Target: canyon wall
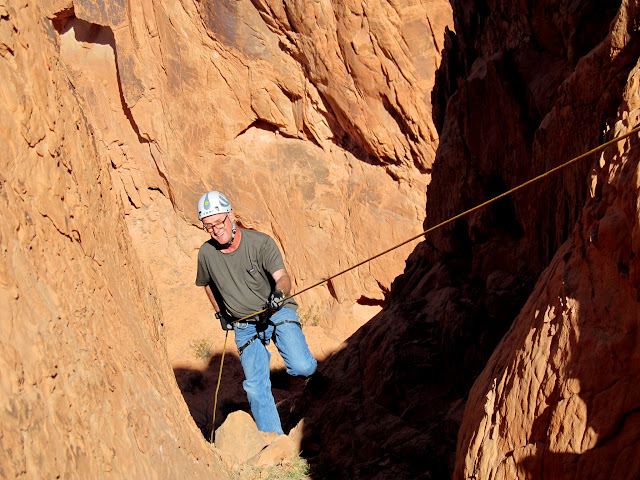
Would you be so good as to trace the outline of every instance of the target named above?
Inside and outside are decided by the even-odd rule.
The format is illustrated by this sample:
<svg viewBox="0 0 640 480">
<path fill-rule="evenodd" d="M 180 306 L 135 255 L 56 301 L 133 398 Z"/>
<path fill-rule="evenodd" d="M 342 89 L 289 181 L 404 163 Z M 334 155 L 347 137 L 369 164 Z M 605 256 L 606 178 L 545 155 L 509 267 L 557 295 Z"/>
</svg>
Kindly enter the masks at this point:
<svg viewBox="0 0 640 480">
<path fill-rule="evenodd" d="M 640 351 L 638 333 L 640 322 L 640 213 L 640 155 L 638 137 L 636 133 L 588 162 L 591 168 L 587 181 L 587 202 L 578 212 L 578 222 L 539 279 L 530 297 L 471 390 L 459 434 L 455 478 L 480 478 L 493 479 L 516 478 L 574 479 L 637 478 L 640 474 L 640 392 L 638 388 Z M 623 2 L 604 41 L 580 61 L 580 78 L 592 80 L 606 71 L 624 87 L 615 105 L 618 111 L 606 121 L 605 139 L 624 134 L 640 124 L 640 104 L 638 100 L 640 69 L 637 59 L 637 23 L 640 13 L 637 3 Z M 602 96 L 612 96 L 611 80 Z M 558 112 L 552 112 L 548 118 L 556 125 Z"/>
<path fill-rule="evenodd" d="M 287 401 L 293 420 L 304 413 L 312 462 L 327 467 L 335 478 L 446 478 L 455 472 L 456 478 L 536 478 L 549 468 L 546 478 L 555 478 L 565 464 L 567 478 L 614 477 L 625 467 L 633 472 L 639 446 L 633 435 L 636 395 L 637 281 L 634 268 L 635 246 L 632 233 L 638 227 L 636 138 L 607 151 L 601 159 L 594 156 L 435 231 L 410 254 L 405 271 L 392 285 L 388 307 L 348 339 L 346 348 L 328 359 L 321 368 L 331 380 L 331 388 L 317 401 L 309 391 Z M 448 34 L 433 96 L 434 120 L 441 134 L 429 188 L 425 226 L 434 225 L 501 193 L 635 126 L 636 66 L 639 56 L 637 2 L 545 2 L 535 5 L 494 1 L 454 3 L 455 33 Z M 487 359 L 518 316 L 517 320 L 487 368 Z M 587 238 L 604 228 L 603 246 Z M 601 455 L 603 471 L 595 471 Z M 337 412 L 338 421 L 325 421 Z"/>
<path fill-rule="evenodd" d="M 438 140 L 429 100 L 444 43 L 445 28 L 453 23 L 448 2 L 273 2 L 227 1 L 193 2 L 68 0 L 31 4 L 21 0 L 0 1 L 0 42 L 2 90 L 2 309 L 3 477 L 131 477 L 224 476 L 216 455 L 203 441 L 181 397 L 170 369 L 185 357 L 189 337 L 176 346 L 176 332 L 212 334 L 211 311 L 193 282 L 197 249 L 204 238 L 194 214 L 201 193 L 217 187 L 230 197 L 243 226 L 271 233 L 282 248 L 298 290 L 421 230 L 429 174 Z M 299 298 L 307 317 L 337 344 L 380 309 L 411 245 Z"/>
<path fill-rule="evenodd" d="M 205 445 L 177 391 L 164 344 L 163 322 L 156 294 L 148 274 L 133 251 L 124 218 L 123 205 L 110 177 L 108 161 L 100 156 L 93 137 L 94 133 L 60 56 L 57 33 L 38 5 L 20 1 L 0 4 L 0 218 L 0 344 L 0 422 L 0 478 L 226 478 L 217 456 Z"/>
<path fill-rule="evenodd" d="M 640 242 L 640 188 L 638 139 L 636 135 L 602 155 L 590 181 L 589 199 L 570 238 L 560 249 L 539 280 L 530 298 L 471 390 L 459 435 L 455 478 L 498 478 L 580 479 L 637 478 L 640 473 L 640 391 L 638 387 L 640 351 L 638 339 L 640 284 L 638 257 Z M 625 104 L 612 133 L 623 134 L 640 121 L 640 111 L 637 96 L 638 70 L 635 66 L 624 99 Z"/>
<path fill-rule="evenodd" d="M 202 241 L 195 207 L 201 194 L 216 188 L 227 194 L 242 225 L 271 234 L 281 247 L 298 291 L 419 231 L 424 216 L 425 194 L 438 140 L 429 100 L 444 43 L 445 27 L 452 25 L 451 8 L 444 0 L 425 2 L 285 2 L 212 0 L 204 2 L 131 1 L 104 8 L 101 1 L 80 0 L 48 10 L 60 35 L 61 55 L 94 129 L 98 150 L 111 161 L 113 178 L 127 211 L 149 226 L 156 219 L 144 213 L 153 208 L 162 218 L 176 216 L 195 225 L 179 246 L 191 260 Z M 318 314 L 322 325 L 341 339 L 373 315 L 379 308 L 412 247 L 408 247 L 299 297 L 304 309 Z M 186 289 L 175 300 L 184 306 L 202 299 Z M 152 262 L 155 256 L 172 255 L 171 251 L 144 253 L 145 238 L 134 238 L 134 242 Z M 180 274 L 180 280 L 193 278 L 193 268 Z"/>
<path fill-rule="evenodd" d="M 172 375 L 198 333 L 219 334 L 201 291 L 193 285 L 197 249 L 206 236 L 197 226 L 194 207 L 202 192 L 216 188 L 228 193 L 243 226 L 271 233 L 283 250 L 297 290 L 543 172 L 635 125 L 637 121 L 638 2 L 457 2 L 431 1 L 388 2 L 231 0 L 198 2 L 58 0 L 42 5 L 0 0 L 0 141 L 1 363 L 3 477 L 224 477 L 224 471 L 191 419 Z M 304 417 L 303 448 L 318 478 L 444 478 L 506 478 L 543 475 L 573 478 L 636 469 L 638 274 L 638 174 L 635 138 L 440 229 L 417 246 L 404 247 L 299 298 L 305 317 L 341 347 L 320 357 L 326 384 L 310 383 L 279 404 L 288 428 Z M 243 395 L 237 381 L 228 401 Z"/>
<path fill-rule="evenodd" d="M 421 231 L 428 183 L 438 138 L 431 114 L 430 97 L 444 44 L 445 28 L 452 25 L 451 6 L 444 0 L 424 2 L 282 2 L 220 1 L 192 2 L 134 1 L 111 4 L 81 0 L 50 5 L 45 12 L 52 20 L 60 41 L 60 55 L 92 127 L 97 149 L 109 165 L 113 183 L 121 198 L 133 247 L 152 275 L 167 332 L 169 357 L 194 419 L 203 432 L 210 430 L 217 369 L 224 339 L 203 291 L 193 285 L 198 247 L 208 238 L 199 228 L 195 207 L 201 194 L 216 188 L 228 195 L 242 226 L 270 233 L 282 250 L 297 291 Z M 413 245 L 407 245 L 376 261 L 299 296 L 300 312 L 314 356 L 322 360 L 383 307 L 393 279 L 400 273 Z M 230 349 L 235 361 L 225 364 L 230 380 L 223 383 L 217 422 L 224 420 L 228 407 L 246 404 L 235 349 Z M 196 358 L 198 344 L 211 352 L 208 358 Z M 275 355 L 271 368 L 282 367 Z"/>
</svg>

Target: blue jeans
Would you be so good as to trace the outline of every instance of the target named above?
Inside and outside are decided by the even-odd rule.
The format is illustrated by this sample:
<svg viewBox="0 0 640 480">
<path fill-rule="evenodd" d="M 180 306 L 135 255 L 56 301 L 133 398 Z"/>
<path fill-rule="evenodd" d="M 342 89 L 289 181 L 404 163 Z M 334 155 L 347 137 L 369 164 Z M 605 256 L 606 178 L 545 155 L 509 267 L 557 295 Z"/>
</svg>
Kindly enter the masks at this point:
<svg viewBox="0 0 640 480">
<path fill-rule="evenodd" d="M 270 324 L 265 331 L 258 333 L 259 337 L 246 347 L 240 355 L 240 359 L 245 375 L 243 386 L 246 392 L 253 416 L 259 430 L 265 432 L 283 433 L 279 415 L 277 411 L 271 388 L 269 361 L 271 356 L 266 346 L 272 338 L 284 361 L 287 373 L 296 376 L 310 376 L 316 371 L 317 363 L 310 351 L 303 333 L 299 325 L 294 323 L 281 323 L 287 321 L 299 322 L 297 314 L 293 309 L 283 308 L 271 317 L 271 321 L 275 326 Z M 239 349 L 256 336 L 256 325 L 239 322 L 234 327 L 236 344 Z"/>
</svg>

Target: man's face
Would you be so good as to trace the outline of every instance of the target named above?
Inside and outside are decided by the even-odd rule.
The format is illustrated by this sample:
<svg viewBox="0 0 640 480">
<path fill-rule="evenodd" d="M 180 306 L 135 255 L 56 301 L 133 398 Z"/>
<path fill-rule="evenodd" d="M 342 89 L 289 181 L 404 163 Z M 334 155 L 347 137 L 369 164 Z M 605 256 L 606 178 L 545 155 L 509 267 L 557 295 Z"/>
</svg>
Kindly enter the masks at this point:
<svg viewBox="0 0 640 480">
<path fill-rule="evenodd" d="M 206 230 L 211 236 L 215 240 L 220 244 L 224 245 L 230 242 L 232 237 L 232 227 L 231 223 L 233 219 L 233 213 L 221 213 L 202 218 L 203 225 Z"/>
</svg>

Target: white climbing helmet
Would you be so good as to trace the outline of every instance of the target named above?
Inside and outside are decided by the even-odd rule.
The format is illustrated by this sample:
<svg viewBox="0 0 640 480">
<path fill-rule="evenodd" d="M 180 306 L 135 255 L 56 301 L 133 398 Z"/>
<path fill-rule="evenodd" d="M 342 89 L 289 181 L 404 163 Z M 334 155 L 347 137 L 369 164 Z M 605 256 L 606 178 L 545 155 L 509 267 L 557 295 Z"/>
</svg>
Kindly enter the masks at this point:
<svg viewBox="0 0 640 480">
<path fill-rule="evenodd" d="M 229 213 L 232 209 L 231 205 L 227 198 L 221 193 L 217 191 L 210 191 L 203 195 L 198 202 L 198 215 L 200 220 L 208 216 L 220 213 Z"/>
</svg>

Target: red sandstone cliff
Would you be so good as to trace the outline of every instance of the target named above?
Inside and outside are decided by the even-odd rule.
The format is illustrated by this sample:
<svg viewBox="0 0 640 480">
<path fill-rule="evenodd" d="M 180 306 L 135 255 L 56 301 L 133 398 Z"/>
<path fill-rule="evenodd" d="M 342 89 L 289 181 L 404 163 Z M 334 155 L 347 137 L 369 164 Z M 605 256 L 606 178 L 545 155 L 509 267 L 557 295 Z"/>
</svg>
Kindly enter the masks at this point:
<svg viewBox="0 0 640 480">
<path fill-rule="evenodd" d="M 202 337 L 221 339 L 200 290 L 193 287 L 194 257 L 204 236 L 195 226 L 195 203 L 202 192 L 217 187 L 229 195 L 244 225 L 270 232 L 281 245 L 298 286 L 304 286 L 419 230 L 437 137 L 428 101 L 452 11 L 446 2 L 335 2 L 331 3 L 223 1 L 195 2 L 64 0 L 39 4 L 13 0 L 0 2 L 0 53 L 2 57 L 2 229 L 3 437 L 3 476 L 56 476 L 201 476 L 217 471 L 217 458 L 202 442 L 168 367 L 188 362 L 189 343 Z M 336 345 L 379 309 L 409 250 L 409 246 L 368 267 L 341 278 L 300 299 L 314 328 Z M 235 384 L 228 401 L 243 395 Z M 163 329 L 169 338 L 167 360 Z M 200 405 L 189 404 L 193 417 Z"/>
<path fill-rule="evenodd" d="M 315 5 L 305 1 L 263 2 L 216 0 L 198 2 L 128 1 L 105 8 L 102 1 L 79 0 L 47 8 L 59 33 L 62 58 L 83 103 L 101 154 L 110 160 L 114 182 L 122 197 L 125 210 L 149 225 L 156 215 L 197 223 L 194 205 L 202 193 L 215 188 L 226 192 L 245 225 L 272 234 L 280 244 L 299 289 L 420 230 L 427 184 L 437 142 L 429 100 L 444 41 L 445 26 L 451 25 L 451 10 L 446 1 L 396 3 L 326 2 Z M 393 278 L 399 274 L 410 247 L 300 297 L 307 311 L 323 311 L 323 322 L 340 336 L 351 332 L 372 315 L 362 306 L 381 304 Z M 191 258 L 202 237 L 193 227 L 179 247 Z M 147 239 L 133 239 L 142 248 Z"/>
<path fill-rule="evenodd" d="M 245 225 L 271 232 L 283 248 L 299 288 L 382 249 L 422 228 L 426 186 L 430 179 L 425 225 L 432 225 L 600 143 L 637 123 L 638 6 L 632 2 L 547 2 L 534 5 L 493 2 L 456 2 L 455 31 L 442 40 L 452 15 L 447 2 L 164 1 L 56 1 L 45 5 L 0 1 L 0 162 L 0 270 L 2 477 L 171 477 L 224 475 L 216 455 L 203 442 L 176 387 L 170 367 L 186 358 L 193 332 L 221 339 L 200 292 L 193 285 L 193 260 L 202 235 L 194 226 L 193 206 L 203 190 L 222 188 L 230 195 Z M 331 381 L 327 389 L 309 386 L 280 405 L 289 427 L 304 416 L 304 447 L 318 478 L 441 478 L 449 476 L 482 478 L 613 476 L 637 471 L 637 275 L 638 221 L 637 140 L 631 140 L 598 160 L 589 160 L 432 235 L 410 254 L 404 273 L 395 280 L 411 247 L 341 278 L 300 300 L 321 324 L 306 327 L 337 342 L 354 331 L 389 297 L 388 308 L 350 336 L 335 354 L 323 350 L 321 369 Z M 226 401 L 243 394 L 236 383 Z M 169 331 L 168 356 L 162 329 Z"/>
<path fill-rule="evenodd" d="M 108 163 L 98 153 L 91 127 L 61 59 L 56 31 L 37 5 L 24 2 L 0 3 L 0 193 L 0 407 L 0 478 L 225 478 L 218 457 L 202 441 L 177 390 L 165 349 L 161 312 L 149 276 L 133 252 L 120 201 L 110 177 Z"/>
<path fill-rule="evenodd" d="M 332 475 L 342 478 L 447 478 L 457 464 L 456 478 L 558 478 L 559 471 L 568 478 L 626 478 L 637 476 L 638 441 L 635 436 L 638 308 L 634 234 L 638 224 L 637 143 L 637 138 L 606 152 L 601 160 L 594 157 L 434 233 L 410 255 L 405 272 L 392 285 L 389 306 L 348 340 L 346 348 L 322 365 L 334 385 L 319 401 L 307 394 L 291 400 L 287 407 L 305 414 L 312 460 L 322 465 L 333 463 Z M 640 49 L 637 32 L 638 11 L 636 3 L 556 2 L 541 5 L 459 2 L 454 9 L 456 35 L 449 35 L 434 95 L 436 124 L 441 126 L 440 141 L 432 173 L 425 226 L 432 225 L 482 202 L 593 147 L 635 125 L 636 67 Z M 512 327 L 489 364 L 484 368 L 499 339 Z M 604 228 L 603 245 L 587 238 Z M 468 391 L 482 370 L 468 399 Z"/>
</svg>

